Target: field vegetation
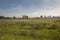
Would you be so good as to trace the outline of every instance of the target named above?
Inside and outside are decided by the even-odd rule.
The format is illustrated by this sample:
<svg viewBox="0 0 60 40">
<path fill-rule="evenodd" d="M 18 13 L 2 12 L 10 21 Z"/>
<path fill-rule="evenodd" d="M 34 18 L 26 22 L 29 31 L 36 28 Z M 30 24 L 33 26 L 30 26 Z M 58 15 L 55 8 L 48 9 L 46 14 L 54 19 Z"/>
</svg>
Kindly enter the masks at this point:
<svg viewBox="0 0 60 40">
<path fill-rule="evenodd" d="M 0 40 L 60 40 L 60 19 L 0 19 Z"/>
</svg>

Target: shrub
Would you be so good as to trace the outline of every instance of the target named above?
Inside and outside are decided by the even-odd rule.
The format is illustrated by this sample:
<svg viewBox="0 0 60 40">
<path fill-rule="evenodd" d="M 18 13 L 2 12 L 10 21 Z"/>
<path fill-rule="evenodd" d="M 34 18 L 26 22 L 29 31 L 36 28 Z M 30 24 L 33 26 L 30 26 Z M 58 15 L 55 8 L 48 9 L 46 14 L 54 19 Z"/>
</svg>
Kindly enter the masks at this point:
<svg viewBox="0 0 60 40">
<path fill-rule="evenodd" d="M 49 27 L 47 28 L 50 29 L 56 29 L 58 27 L 56 26 L 58 25 L 54 24 Z"/>
</svg>

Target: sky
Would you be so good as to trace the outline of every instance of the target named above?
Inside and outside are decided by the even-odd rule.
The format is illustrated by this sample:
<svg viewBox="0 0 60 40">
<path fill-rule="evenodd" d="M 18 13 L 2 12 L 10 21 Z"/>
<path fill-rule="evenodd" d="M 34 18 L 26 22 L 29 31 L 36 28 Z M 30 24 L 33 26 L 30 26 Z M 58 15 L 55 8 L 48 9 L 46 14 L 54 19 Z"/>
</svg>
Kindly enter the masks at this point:
<svg viewBox="0 0 60 40">
<path fill-rule="evenodd" d="M 13 16 L 20 17 L 23 15 L 28 15 L 30 17 L 38 17 L 42 15 L 44 16 L 44 15 L 48 16 L 52 15 L 50 16 L 60 16 L 60 0 L 0 0 L 0 16 L 13 17 Z"/>
</svg>

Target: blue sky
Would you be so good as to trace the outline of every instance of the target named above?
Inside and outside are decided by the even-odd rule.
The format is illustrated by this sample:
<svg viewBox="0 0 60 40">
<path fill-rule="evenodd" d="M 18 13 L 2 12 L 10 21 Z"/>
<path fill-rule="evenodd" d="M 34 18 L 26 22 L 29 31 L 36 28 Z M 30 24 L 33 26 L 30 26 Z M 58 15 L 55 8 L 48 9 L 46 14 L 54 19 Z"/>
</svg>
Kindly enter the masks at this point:
<svg viewBox="0 0 60 40">
<path fill-rule="evenodd" d="M 55 16 L 60 16 L 60 0 L 0 0 L 0 16 L 6 16 L 13 17 L 11 16 L 21 17 L 21 15 L 28 15 L 30 17 L 39 17 L 41 15 L 45 15 L 50 16 L 48 15 Z"/>
</svg>

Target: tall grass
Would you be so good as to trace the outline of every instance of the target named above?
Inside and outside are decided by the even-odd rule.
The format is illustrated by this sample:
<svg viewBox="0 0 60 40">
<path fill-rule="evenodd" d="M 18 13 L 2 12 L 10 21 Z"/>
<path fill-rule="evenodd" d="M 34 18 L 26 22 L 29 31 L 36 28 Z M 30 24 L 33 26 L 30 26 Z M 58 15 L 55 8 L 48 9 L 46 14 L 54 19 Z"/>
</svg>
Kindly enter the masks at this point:
<svg viewBox="0 0 60 40">
<path fill-rule="evenodd" d="M 20 21 L 19 19 L 17 20 L 16 19 L 2 19 L 0 20 L 0 40 L 60 40 L 60 21 L 58 20 L 53 19 L 54 21 L 51 21 L 51 22 L 41 22 L 41 20 L 40 21 L 38 21 L 39 19 L 37 19 L 33 21 L 29 21 L 29 19 L 26 19 L 27 21 L 24 21 L 25 19 L 23 20 L 21 19 L 22 21 Z M 32 20 L 32 19 L 31 19 Z M 45 20 L 46 20 L 46 19 Z M 50 20 L 50 19 L 49 19 Z M 36 20 L 37 20 L 37 21 Z M 43 20 L 44 21 L 44 20 Z M 35 21 L 36 21 L 36 22 Z"/>
</svg>

